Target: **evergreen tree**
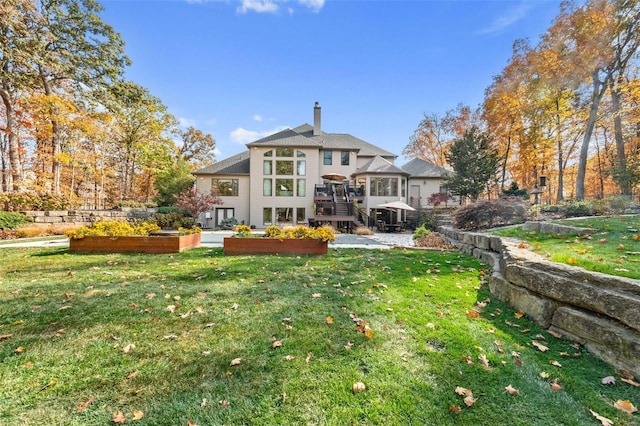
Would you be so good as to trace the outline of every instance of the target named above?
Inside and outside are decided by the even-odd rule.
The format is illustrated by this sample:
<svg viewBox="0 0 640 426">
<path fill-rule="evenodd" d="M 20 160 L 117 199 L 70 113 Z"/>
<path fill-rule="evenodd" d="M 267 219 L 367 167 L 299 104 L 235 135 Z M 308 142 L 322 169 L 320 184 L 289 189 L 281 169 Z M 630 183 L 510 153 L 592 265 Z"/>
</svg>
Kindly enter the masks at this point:
<svg viewBox="0 0 640 426">
<path fill-rule="evenodd" d="M 474 126 L 461 138 L 455 139 L 449 150 L 444 154 L 448 163 L 453 169 L 454 174 L 447 179 L 447 184 L 451 191 L 461 197 L 468 197 L 475 201 L 483 191 L 487 189 L 490 182 L 495 179 L 499 164 L 498 155 L 492 147 L 487 136 Z"/>
</svg>

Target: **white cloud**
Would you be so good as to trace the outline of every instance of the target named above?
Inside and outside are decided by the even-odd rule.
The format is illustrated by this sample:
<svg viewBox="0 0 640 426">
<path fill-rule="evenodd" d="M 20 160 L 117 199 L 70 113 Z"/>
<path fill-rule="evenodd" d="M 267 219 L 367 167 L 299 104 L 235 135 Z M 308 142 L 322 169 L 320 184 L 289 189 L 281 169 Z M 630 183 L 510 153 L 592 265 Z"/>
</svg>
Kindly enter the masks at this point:
<svg viewBox="0 0 640 426">
<path fill-rule="evenodd" d="M 325 3 L 325 0 L 297 0 L 300 4 L 309 8 L 316 12 L 319 12 L 323 7 Z"/>
<path fill-rule="evenodd" d="M 215 158 L 219 158 L 222 154 L 222 150 L 221 152 L 216 146 L 213 151 L 213 154 Z"/>
<path fill-rule="evenodd" d="M 237 13 L 244 14 L 248 12 L 263 13 L 277 13 L 280 9 L 280 5 L 291 0 L 241 0 L 241 4 L 237 9 Z M 297 0 L 298 4 L 311 10 L 317 13 L 324 7 L 326 0 Z M 294 14 L 294 10 L 291 6 L 286 8 L 287 13 Z M 203 0 L 186 0 L 190 2 L 198 2 Z"/>
<path fill-rule="evenodd" d="M 261 122 L 263 121 L 263 117 L 259 114 L 254 114 L 252 118 L 253 118 L 254 121 Z"/>
<path fill-rule="evenodd" d="M 514 9 L 506 11 L 503 15 L 496 18 L 488 26 L 476 31 L 476 35 L 489 35 L 501 33 L 507 28 L 513 25 L 525 17 L 532 6 L 532 3 L 522 3 Z"/>
<path fill-rule="evenodd" d="M 192 127 L 197 127 L 197 120 L 187 118 L 183 117 L 178 117 L 178 121 L 180 126 L 185 128 Z"/>
<path fill-rule="evenodd" d="M 241 6 L 237 7 L 237 12 L 243 14 L 249 11 L 253 11 L 257 13 L 274 13 L 278 11 L 278 5 L 273 2 L 273 0 L 242 0 Z"/>
<path fill-rule="evenodd" d="M 280 126 L 274 129 L 266 131 L 258 131 L 248 130 L 241 127 L 237 128 L 230 133 L 231 138 L 235 143 L 242 144 L 246 144 L 278 132 L 287 128 L 287 126 Z"/>
</svg>

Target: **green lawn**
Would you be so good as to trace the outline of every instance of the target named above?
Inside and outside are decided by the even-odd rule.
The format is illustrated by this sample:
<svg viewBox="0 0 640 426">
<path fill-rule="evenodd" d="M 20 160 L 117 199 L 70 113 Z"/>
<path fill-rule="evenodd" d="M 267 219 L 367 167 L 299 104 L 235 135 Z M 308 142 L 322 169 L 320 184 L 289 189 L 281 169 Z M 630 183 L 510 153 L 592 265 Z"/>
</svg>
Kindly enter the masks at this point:
<svg viewBox="0 0 640 426">
<path fill-rule="evenodd" d="M 614 275 L 640 279 L 640 216 L 595 217 L 560 221 L 555 222 L 565 225 L 590 228 L 595 231 L 586 236 L 546 234 L 523 230 L 518 226 L 495 231 L 494 234 L 520 239 L 525 243 L 527 248 L 544 256 L 552 261 L 582 267 L 588 270 Z"/>
<path fill-rule="evenodd" d="M 631 415 L 612 407 L 618 399 L 640 405 L 640 388 L 621 381 L 615 369 L 589 355 L 582 347 L 553 337 L 491 296 L 482 280 L 486 272 L 476 260 L 460 254 L 423 251 L 331 249 L 329 255 L 318 257 L 256 256 L 224 257 L 221 249 L 202 248 L 175 255 L 72 255 L 65 249 L 0 249 L 0 425 L 108 425 L 119 419 L 134 425 L 277 425 L 298 424 L 341 425 L 600 425 L 589 409 L 612 420 L 617 425 L 637 425 L 638 413 Z M 615 376 L 616 385 L 602 385 L 601 378 Z M 354 393 L 353 384 L 362 381 L 367 389 Z M 534 347 L 533 340 L 550 348 L 544 353 Z M 467 407 L 463 389 L 473 392 Z M 520 392 L 512 395 L 504 389 L 510 385 Z M 563 389 L 553 390 L 550 385 L 555 380 Z"/>
</svg>

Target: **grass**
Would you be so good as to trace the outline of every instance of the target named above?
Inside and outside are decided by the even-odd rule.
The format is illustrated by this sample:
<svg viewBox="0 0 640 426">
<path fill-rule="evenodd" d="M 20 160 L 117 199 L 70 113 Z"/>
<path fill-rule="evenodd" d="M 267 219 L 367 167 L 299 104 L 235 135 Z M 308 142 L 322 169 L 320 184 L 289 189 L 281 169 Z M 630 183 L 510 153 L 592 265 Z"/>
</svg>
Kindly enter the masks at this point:
<svg viewBox="0 0 640 426">
<path fill-rule="evenodd" d="M 558 221 L 560 223 L 572 226 L 591 228 L 595 231 L 587 236 L 546 234 L 523 230 L 521 227 L 511 227 L 493 232 L 498 235 L 520 239 L 527 244 L 527 248 L 546 257 L 552 261 L 582 267 L 588 270 L 613 275 L 631 278 L 640 279 L 640 216 L 617 216 L 613 217 L 596 217 Z"/>
<path fill-rule="evenodd" d="M 616 385 L 601 385 L 602 377 L 617 376 L 615 369 L 570 342 L 555 338 L 489 295 L 483 280 L 485 268 L 474 259 L 457 253 L 393 250 L 332 249 L 326 257 L 255 256 L 224 257 L 220 249 L 197 249 L 174 255 L 72 255 L 65 249 L 23 249 L 0 249 L 0 423 L 27 425 L 111 425 L 115 413 L 121 412 L 129 425 L 207 425 L 282 424 L 355 425 L 377 424 L 464 425 L 497 424 L 524 425 L 598 425 L 588 408 L 620 425 L 637 425 L 637 418 L 612 407 L 617 399 L 640 403 L 640 390 L 619 380 Z M 455 391 L 458 386 L 471 390 L 476 402 L 469 408 Z M 547 353 L 533 348 L 532 339 L 549 346 Z M 354 394 L 352 385 L 362 381 L 367 389 Z M 554 378 L 564 388 L 558 392 L 549 387 Z M 504 390 L 509 384 L 520 391 L 512 396 Z M 488 367 L 483 367 L 480 356 L 487 358 Z M 549 365 L 553 359 L 563 367 Z M 359 330 L 354 318 L 361 319 Z"/>
</svg>

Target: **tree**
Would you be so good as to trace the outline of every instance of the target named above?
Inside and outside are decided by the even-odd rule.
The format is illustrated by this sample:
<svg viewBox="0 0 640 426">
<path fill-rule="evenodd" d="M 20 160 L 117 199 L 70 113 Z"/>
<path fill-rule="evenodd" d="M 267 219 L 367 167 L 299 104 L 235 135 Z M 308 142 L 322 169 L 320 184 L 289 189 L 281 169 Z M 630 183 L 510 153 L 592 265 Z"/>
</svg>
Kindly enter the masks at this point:
<svg viewBox="0 0 640 426">
<path fill-rule="evenodd" d="M 178 195 L 176 205 L 184 209 L 191 214 L 191 216 L 197 219 L 199 215 L 209 210 L 211 206 L 219 204 L 224 204 L 220 198 L 209 193 L 200 193 L 195 187 L 191 187 Z"/>
<path fill-rule="evenodd" d="M 468 197 L 475 201 L 481 193 L 488 189 L 491 182 L 495 180 L 499 162 L 496 152 L 490 145 L 490 141 L 486 135 L 480 132 L 477 127 L 473 127 L 461 137 L 455 140 L 445 155 L 447 162 L 453 168 L 454 174 L 447 178 L 447 185 L 453 193 L 463 197 Z"/>
<path fill-rule="evenodd" d="M 193 171 L 207 166 L 213 164 L 215 156 L 214 151 L 216 142 L 210 134 L 206 134 L 201 131 L 191 126 L 185 131 L 179 131 L 182 144 L 179 149 L 180 154 L 184 160 L 190 163 Z"/>
<path fill-rule="evenodd" d="M 177 195 L 192 187 L 194 180 L 189 163 L 184 158 L 179 158 L 171 168 L 166 170 L 159 174 L 155 182 L 155 186 L 157 194 L 154 200 L 159 206 L 170 206 L 175 204 L 177 200 Z"/>
</svg>

